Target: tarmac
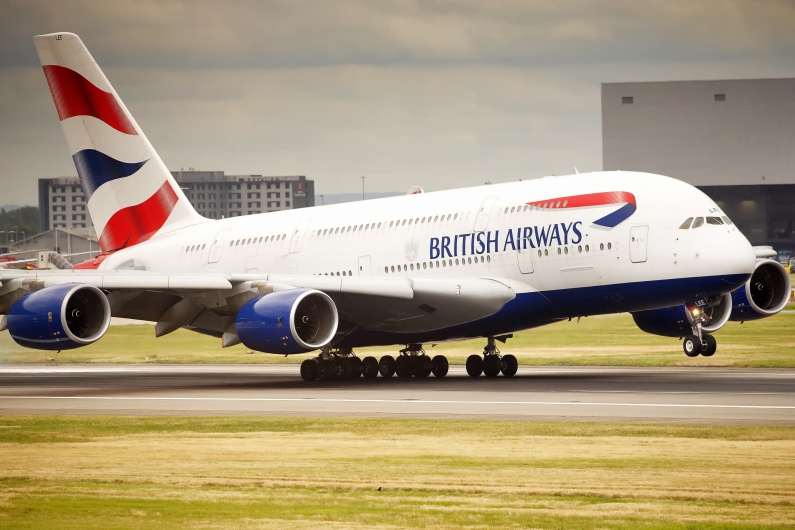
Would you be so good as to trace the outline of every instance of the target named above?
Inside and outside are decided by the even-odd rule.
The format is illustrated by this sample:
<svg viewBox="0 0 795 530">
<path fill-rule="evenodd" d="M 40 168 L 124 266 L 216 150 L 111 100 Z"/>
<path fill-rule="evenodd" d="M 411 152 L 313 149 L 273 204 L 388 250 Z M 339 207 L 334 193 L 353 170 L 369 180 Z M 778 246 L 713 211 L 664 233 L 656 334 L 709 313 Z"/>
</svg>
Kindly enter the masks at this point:
<svg viewBox="0 0 795 530">
<path fill-rule="evenodd" d="M 0 365 L 0 414 L 223 415 L 378 417 L 559 421 L 623 421 L 683 423 L 795 425 L 795 369 L 542 367 L 521 368 L 514 378 L 469 378 L 462 367 L 452 366 L 447 377 L 440 379 L 382 379 L 304 383 L 300 378 L 298 365 L 149 365 Z"/>
</svg>

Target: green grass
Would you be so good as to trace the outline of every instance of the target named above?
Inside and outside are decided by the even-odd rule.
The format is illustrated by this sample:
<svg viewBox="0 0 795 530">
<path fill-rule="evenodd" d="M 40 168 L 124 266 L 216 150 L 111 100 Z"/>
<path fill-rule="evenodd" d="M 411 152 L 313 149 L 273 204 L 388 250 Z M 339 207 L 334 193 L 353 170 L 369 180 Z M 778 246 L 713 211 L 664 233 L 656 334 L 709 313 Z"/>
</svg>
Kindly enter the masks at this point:
<svg viewBox="0 0 795 530">
<path fill-rule="evenodd" d="M 743 324 L 731 322 L 715 334 L 718 341 L 718 352 L 711 358 L 698 357 L 693 360 L 685 356 L 677 339 L 646 334 L 636 327 L 630 315 L 621 315 L 583 318 L 580 322 L 567 321 L 519 333 L 505 344 L 497 343 L 502 352 L 515 354 L 522 365 L 703 366 L 769 367 L 795 367 L 795 314 L 780 314 L 770 318 Z M 183 363 L 298 363 L 314 354 L 287 357 L 249 352 L 241 345 L 226 349 L 221 348 L 219 339 L 181 330 L 156 340 L 153 327 L 148 325 L 112 326 L 103 339 L 88 347 L 62 352 L 57 356 L 58 363 L 139 363 L 148 362 Z M 0 363 L 22 362 L 31 363 L 44 362 L 55 354 L 26 349 L 16 345 L 7 333 L 0 333 Z M 484 339 L 425 346 L 429 354 L 444 354 L 454 363 L 463 364 L 468 355 L 482 352 Z M 356 352 L 361 356 L 395 354 L 398 347 L 362 348 Z"/>
<path fill-rule="evenodd" d="M 226 418 L 0 417 L 0 527 L 5 528 L 477 528 L 795 528 L 795 428 L 778 427 L 359 419 Z"/>
</svg>

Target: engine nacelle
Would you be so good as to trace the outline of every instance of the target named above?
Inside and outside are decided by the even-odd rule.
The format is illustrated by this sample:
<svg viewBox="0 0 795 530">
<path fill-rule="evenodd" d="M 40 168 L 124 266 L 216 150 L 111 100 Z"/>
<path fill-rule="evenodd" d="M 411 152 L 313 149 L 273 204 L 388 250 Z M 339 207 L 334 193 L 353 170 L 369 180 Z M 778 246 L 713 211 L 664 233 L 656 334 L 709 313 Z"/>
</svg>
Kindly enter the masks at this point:
<svg viewBox="0 0 795 530">
<path fill-rule="evenodd" d="M 91 344 L 103 336 L 109 327 L 111 316 L 110 306 L 104 293 L 94 286 L 79 284 L 63 284 L 42 289 L 23 296 L 10 307 L 8 315 L 8 329 L 13 339 L 22 346 L 42 350 L 64 350 L 77 348 Z"/>
<path fill-rule="evenodd" d="M 648 333 L 664 336 L 679 337 L 692 334 L 693 317 L 684 305 L 674 307 L 636 312 L 631 314 L 638 328 Z M 732 294 L 724 294 L 721 298 L 719 303 L 703 310 L 704 314 L 710 318 L 702 327 L 703 331 L 709 333 L 715 332 L 725 325 L 732 313 Z"/>
<path fill-rule="evenodd" d="M 744 321 L 765 318 L 777 314 L 787 305 L 791 292 L 791 284 L 790 277 L 785 268 L 777 261 L 766 259 L 759 259 L 751 278 L 745 285 L 732 293 L 733 301 L 733 307 L 730 319 L 734 321 Z"/>
<path fill-rule="evenodd" d="M 324 347 L 331 341 L 336 333 L 339 321 L 336 306 L 329 296 L 320 291 L 309 289 L 289 289 L 269 293 L 251 300 L 240 309 L 236 318 L 236 327 L 237 335 L 245 346 L 253 350 L 276 354 L 293 354 L 304 353 Z"/>
</svg>

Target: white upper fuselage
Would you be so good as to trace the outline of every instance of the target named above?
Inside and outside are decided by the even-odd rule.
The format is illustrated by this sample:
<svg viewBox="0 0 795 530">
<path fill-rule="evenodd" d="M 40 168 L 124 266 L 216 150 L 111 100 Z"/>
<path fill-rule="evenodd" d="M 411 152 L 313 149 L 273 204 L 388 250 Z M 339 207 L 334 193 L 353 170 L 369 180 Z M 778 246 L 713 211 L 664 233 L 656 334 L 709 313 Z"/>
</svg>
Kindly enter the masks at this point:
<svg viewBox="0 0 795 530">
<path fill-rule="evenodd" d="M 501 277 L 521 282 L 539 291 L 657 280 L 750 273 L 755 259 L 749 243 L 734 225 L 706 225 L 690 230 L 678 229 L 686 218 L 724 215 L 714 202 L 694 187 L 669 177 L 633 172 L 597 172 L 405 196 L 210 221 L 156 237 L 144 243 L 112 254 L 99 267 L 103 269 L 134 265 L 150 271 L 177 272 L 277 273 L 401 277 Z M 562 197 L 617 191 L 634 194 L 638 210 L 612 229 L 596 226 L 593 222 L 617 209 L 616 204 L 568 209 L 525 207 L 529 203 Z M 632 227 L 648 227 L 644 249 L 636 247 L 631 257 Z M 548 235 L 559 224 L 558 237 L 539 242 L 540 231 Z M 527 236 L 526 227 L 531 227 L 529 242 L 517 243 L 517 235 Z M 520 257 L 517 246 L 530 253 Z M 446 250 L 438 247 L 449 240 Z M 473 235 L 477 228 L 484 236 Z"/>
</svg>

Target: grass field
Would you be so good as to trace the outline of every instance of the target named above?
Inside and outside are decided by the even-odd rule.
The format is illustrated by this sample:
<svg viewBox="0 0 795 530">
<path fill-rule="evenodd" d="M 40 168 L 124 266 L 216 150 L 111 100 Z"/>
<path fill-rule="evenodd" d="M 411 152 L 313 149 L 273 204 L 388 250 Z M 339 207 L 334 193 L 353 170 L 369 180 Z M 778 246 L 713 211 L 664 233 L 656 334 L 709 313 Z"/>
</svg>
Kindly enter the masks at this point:
<svg viewBox="0 0 795 530">
<path fill-rule="evenodd" d="M 720 427 L 614 424 L 341 419 L 0 417 L 0 528 L 353 528 L 795 528 L 795 427 Z"/>
<path fill-rule="evenodd" d="M 580 321 L 563 322 L 517 334 L 505 344 L 498 344 L 502 352 L 515 354 L 523 365 L 606 365 L 685 366 L 795 367 L 795 314 L 780 314 L 767 319 L 743 324 L 730 322 L 715 335 L 718 341 L 718 352 L 711 358 L 698 357 L 691 360 L 683 354 L 680 342 L 675 338 L 658 337 L 644 333 L 636 327 L 629 314 L 584 318 Z M 220 340 L 182 330 L 155 340 L 153 325 L 112 326 L 103 339 L 93 345 L 80 349 L 62 352 L 56 357 L 59 363 L 83 362 L 104 363 L 144 363 L 150 356 L 150 362 L 187 363 L 297 363 L 315 354 L 285 357 L 258 353 L 247 353 L 243 345 L 222 350 Z M 7 333 L 0 333 L 0 362 L 43 362 L 54 354 L 25 349 L 17 345 Z M 429 354 L 445 353 L 452 363 L 463 364 L 469 354 L 482 352 L 485 340 L 479 340 L 442 344 L 432 348 L 426 345 Z M 394 354 L 398 348 L 388 348 L 366 348 L 357 351 L 360 356 Z"/>
</svg>

